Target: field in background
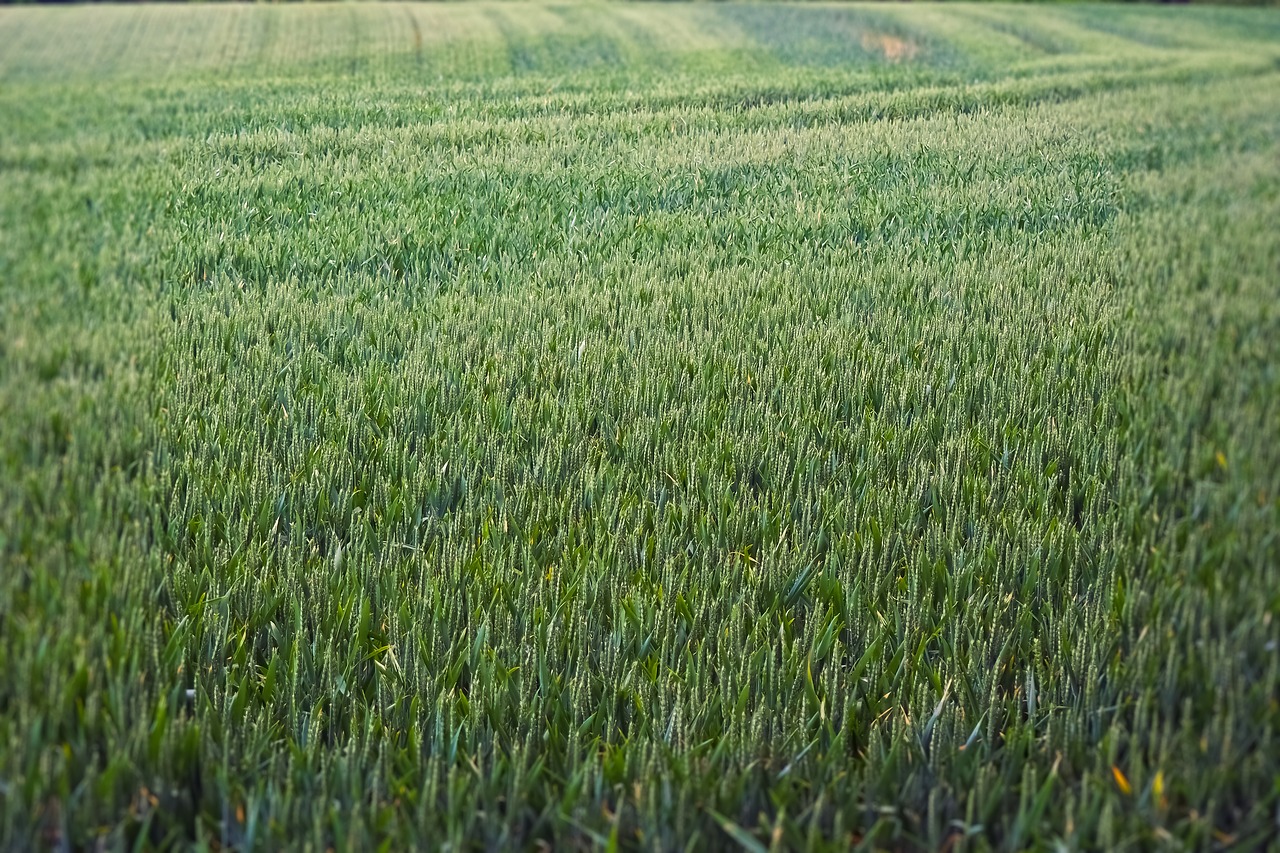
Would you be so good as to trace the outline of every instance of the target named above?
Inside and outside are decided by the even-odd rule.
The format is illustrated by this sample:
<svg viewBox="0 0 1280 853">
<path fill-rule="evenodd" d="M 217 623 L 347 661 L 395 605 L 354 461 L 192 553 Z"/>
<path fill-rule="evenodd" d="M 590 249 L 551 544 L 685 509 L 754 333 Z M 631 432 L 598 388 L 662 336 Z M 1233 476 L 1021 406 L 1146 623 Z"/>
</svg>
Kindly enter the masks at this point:
<svg viewBox="0 0 1280 853">
<path fill-rule="evenodd" d="M 899 849 L 1261 847 L 1280 820 L 1280 14 L 1273 10 L 1079 6 L 567 5 L 144 6 L 0 9 L 0 847 L 199 844 L 207 848 L 531 847 Z"/>
</svg>

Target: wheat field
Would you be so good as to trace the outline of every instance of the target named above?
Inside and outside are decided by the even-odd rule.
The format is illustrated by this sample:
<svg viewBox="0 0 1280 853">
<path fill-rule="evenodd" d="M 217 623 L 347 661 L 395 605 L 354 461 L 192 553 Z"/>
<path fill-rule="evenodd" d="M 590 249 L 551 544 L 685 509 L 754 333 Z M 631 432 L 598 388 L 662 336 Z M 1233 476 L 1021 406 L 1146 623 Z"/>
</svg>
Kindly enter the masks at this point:
<svg viewBox="0 0 1280 853">
<path fill-rule="evenodd" d="M 1280 10 L 1102 5 L 546 3 L 0 7 L 0 846 L 9 849 L 717 849 L 776 850 L 1263 849 L 1280 828 Z"/>
</svg>

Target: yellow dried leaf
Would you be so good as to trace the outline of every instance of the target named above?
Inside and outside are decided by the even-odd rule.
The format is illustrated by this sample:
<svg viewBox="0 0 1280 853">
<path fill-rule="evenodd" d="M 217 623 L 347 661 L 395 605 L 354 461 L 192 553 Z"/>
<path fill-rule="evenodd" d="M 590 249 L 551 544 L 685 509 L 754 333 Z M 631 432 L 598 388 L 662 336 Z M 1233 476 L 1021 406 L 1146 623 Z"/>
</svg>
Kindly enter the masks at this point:
<svg viewBox="0 0 1280 853">
<path fill-rule="evenodd" d="M 1127 796 L 1132 794 L 1132 790 L 1131 785 L 1122 771 L 1117 767 L 1113 765 L 1111 769 L 1116 783 L 1121 792 Z"/>
</svg>

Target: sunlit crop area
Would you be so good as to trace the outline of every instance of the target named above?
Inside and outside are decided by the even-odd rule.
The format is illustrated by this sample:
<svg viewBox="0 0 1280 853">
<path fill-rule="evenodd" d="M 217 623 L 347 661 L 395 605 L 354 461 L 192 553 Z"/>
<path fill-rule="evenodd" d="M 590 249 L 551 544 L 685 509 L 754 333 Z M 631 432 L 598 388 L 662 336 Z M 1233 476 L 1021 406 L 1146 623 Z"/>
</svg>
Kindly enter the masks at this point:
<svg viewBox="0 0 1280 853">
<path fill-rule="evenodd" d="M 0 848 L 408 849 L 1046 849 L 1260 849 L 1280 825 L 1280 10 L 1098 6 L 480 4 L 0 8 Z"/>
</svg>

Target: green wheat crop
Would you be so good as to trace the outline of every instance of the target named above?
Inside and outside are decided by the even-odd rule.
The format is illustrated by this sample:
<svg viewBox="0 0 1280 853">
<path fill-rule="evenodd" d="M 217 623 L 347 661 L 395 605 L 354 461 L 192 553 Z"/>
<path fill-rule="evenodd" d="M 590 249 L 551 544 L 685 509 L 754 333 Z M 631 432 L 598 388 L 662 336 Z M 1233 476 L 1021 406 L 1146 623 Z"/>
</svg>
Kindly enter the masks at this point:
<svg viewBox="0 0 1280 853">
<path fill-rule="evenodd" d="M 471 849 L 1260 849 L 1280 830 L 1280 10 L 1096 6 L 542 4 L 0 8 L 0 848 Z"/>
</svg>

